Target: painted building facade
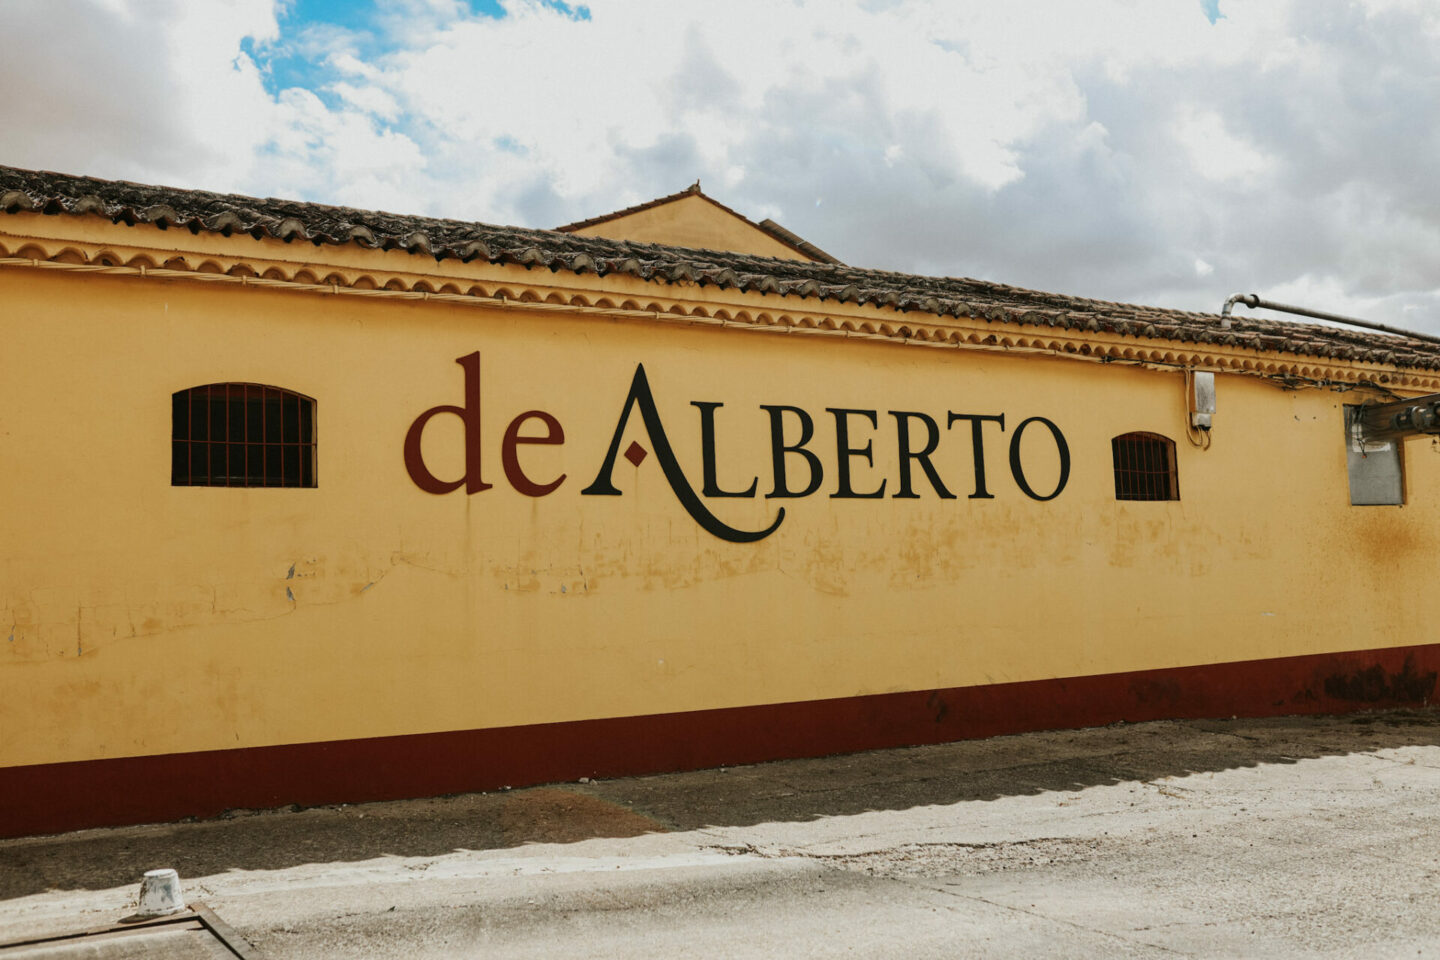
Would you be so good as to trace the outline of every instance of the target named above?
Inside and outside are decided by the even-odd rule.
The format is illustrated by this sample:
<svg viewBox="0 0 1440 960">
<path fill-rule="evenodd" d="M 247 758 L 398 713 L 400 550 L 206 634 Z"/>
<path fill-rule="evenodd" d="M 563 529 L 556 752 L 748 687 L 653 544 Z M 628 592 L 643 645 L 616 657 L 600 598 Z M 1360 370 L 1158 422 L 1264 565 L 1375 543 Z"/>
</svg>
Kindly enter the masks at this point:
<svg viewBox="0 0 1440 960">
<path fill-rule="evenodd" d="M 1429 701 L 1440 656 L 1423 610 L 1440 535 L 1440 455 L 1424 440 L 1403 444 L 1404 505 L 1352 507 L 1347 489 L 1344 405 L 1440 391 L 1440 348 L 1422 341 L 1245 317 L 1224 328 L 1218 317 L 1084 300 L 988 284 L 854 269 L 702 215 L 680 217 L 690 234 L 729 248 L 705 251 L 577 232 L 531 231 L 0 169 L 0 775 L 0 836 L 217 813 L 221 810 L 428 795 L 1127 720 L 1331 711 Z M 1218 406 L 1209 432 L 1192 427 L 1187 387 L 1195 373 L 1213 373 Z M 1138 487 L 1119 450 L 1146 451 Z"/>
</svg>

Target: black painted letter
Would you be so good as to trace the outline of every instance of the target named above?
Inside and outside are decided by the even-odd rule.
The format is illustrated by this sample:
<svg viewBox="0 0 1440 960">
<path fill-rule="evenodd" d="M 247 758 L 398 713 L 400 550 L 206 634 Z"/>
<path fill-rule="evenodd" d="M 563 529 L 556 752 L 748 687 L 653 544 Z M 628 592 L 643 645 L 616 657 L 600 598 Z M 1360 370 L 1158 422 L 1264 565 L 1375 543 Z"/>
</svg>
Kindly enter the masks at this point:
<svg viewBox="0 0 1440 960">
<path fill-rule="evenodd" d="M 930 458 L 940 442 L 939 428 L 935 420 L 923 413 L 904 411 L 889 411 L 897 422 L 897 430 L 899 454 L 899 491 L 893 494 L 893 498 L 920 498 L 912 489 L 911 460 L 918 462 L 938 495 L 945 499 L 954 499 L 955 495 L 948 490 L 941 480 Z M 925 425 L 927 436 L 924 448 L 919 451 L 911 451 L 910 445 L 909 422 L 912 418 L 918 420 Z"/>
<path fill-rule="evenodd" d="M 820 486 L 823 479 L 823 469 L 819 458 L 806 447 L 814 432 L 813 420 L 806 411 L 798 407 L 779 405 L 760 405 L 770 416 L 770 423 L 774 484 L 774 488 L 767 498 L 797 498 L 811 496 Z M 786 453 L 800 454 L 806 461 L 810 469 L 810 481 L 802 491 L 794 491 L 789 488 L 787 482 Z M 787 411 L 798 416 L 801 428 L 800 438 L 792 445 L 785 445 L 783 416 Z"/>
<path fill-rule="evenodd" d="M 1032 417 L 1021 422 L 1012 436 L 1010 447 L 1010 467 L 1016 483 L 1027 496 L 1039 501 L 1048 501 L 1059 495 L 1067 484 L 1070 468 L 1070 459 L 1068 446 L 1060 430 L 1054 423 L 1043 417 Z M 1037 494 L 1030 486 L 1025 478 L 1020 456 L 1020 445 L 1023 434 L 1027 426 L 1035 422 L 1042 423 L 1049 429 L 1056 443 L 1060 462 L 1060 472 L 1056 487 L 1049 495 L 1043 496 Z"/>
<path fill-rule="evenodd" d="M 724 405 L 719 402 L 708 402 L 692 401 L 692 405 L 701 410 L 701 427 L 703 474 L 704 483 L 702 489 L 703 496 L 710 497 L 750 498 L 755 496 L 759 478 L 753 479 L 748 489 L 743 492 L 724 491 L 718 484 L 715 436 L 715 409 Z"/>
<path fill-rule="evenodd" d="M 618 496 L 621 492 L 613 484 L 613 471 L 621 440 L 632 409 L 638 405 L 647 435 L 672 491 L 690 516 L 708 532 L 726 541 L 741 543 L 758 541 L 768 536 L 778 528 L 785 516 L 785 510 L 781 507 L 770 526 L 760 531 L 744 531 L 730 527 L 712 514 L 689 484 L 669 442 L 661 420 L 642 364 L 638 364 L 624 405 L 603 464 L 593 483 L 581 491 L 582 496 Z"/>
<path fill-rule="evenodd" d="M 970 420 L 972 428 L 972 437 L 975 489 L 969 498 L 994 499 L 993 494 L 989 493 L 986 487 L 986 480 L 982 428 L 983 422 L 997 422 L 1003 432 L 1005 427 L 1003 414 L 995 415 L 961 414 L 948 412 L 947 430 L 958 420 Z"/>
<path fill-rule="evenodd" d="M 829 496 L 833 498 L 882 498 L 888 480 L 882 480 L 879 489 L 868 493 L 856 493 L 851 486 L 850 459 L 855 456 L 863 456 L 873 468 L 873 440 L 860 447 L 850 448 L 849 443 L 848 418 L 852 414 L 868 418 L 873 427 L 878 428 L 877 411 L 840 408 L 826 408 L 834 415 L 836 422 L 837 448 L 837 491 Z"/>
</svg>

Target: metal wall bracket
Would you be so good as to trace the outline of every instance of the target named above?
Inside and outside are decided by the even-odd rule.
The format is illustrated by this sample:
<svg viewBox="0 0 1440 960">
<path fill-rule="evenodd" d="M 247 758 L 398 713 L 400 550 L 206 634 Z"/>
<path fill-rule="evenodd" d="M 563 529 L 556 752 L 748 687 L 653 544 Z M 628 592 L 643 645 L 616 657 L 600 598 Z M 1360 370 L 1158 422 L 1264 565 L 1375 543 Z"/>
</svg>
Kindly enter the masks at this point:
<svg viewBox="0 0 1440 960">
<path fill-rule="evenodd" d="M 1358 407 L 1357 422 L 1367 441 L 1390 439 L 1404 439 L 1411 436 L 1440 434 L 1440 393 L 1424 396 L 1374 404 L 1366 404 Z"/>
</svg>

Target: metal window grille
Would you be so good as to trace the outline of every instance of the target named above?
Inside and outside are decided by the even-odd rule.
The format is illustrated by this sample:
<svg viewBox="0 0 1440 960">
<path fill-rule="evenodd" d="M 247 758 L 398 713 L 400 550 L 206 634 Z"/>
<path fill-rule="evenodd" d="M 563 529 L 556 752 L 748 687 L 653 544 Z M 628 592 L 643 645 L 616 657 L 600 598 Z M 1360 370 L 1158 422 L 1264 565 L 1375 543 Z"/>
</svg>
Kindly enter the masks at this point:
<svg viewBox="0 0 1440 960">
<path fill-rule="evenodd" d="M 221 383 L 193 387 L 172 394 L 172 486 L 278 487 L 317 487 L 315 401 L 297 393 L 266 385 L 243 383 Z"/>
<path fill-rule="evenodd" d="M 1142 432 L 1132 432 L 1112 438 L 1112 447 L 1115 484 L 1115 496 L 1117 500 L 1179 500 L 1174 441 L 1158 434 Z"/>
</svg>

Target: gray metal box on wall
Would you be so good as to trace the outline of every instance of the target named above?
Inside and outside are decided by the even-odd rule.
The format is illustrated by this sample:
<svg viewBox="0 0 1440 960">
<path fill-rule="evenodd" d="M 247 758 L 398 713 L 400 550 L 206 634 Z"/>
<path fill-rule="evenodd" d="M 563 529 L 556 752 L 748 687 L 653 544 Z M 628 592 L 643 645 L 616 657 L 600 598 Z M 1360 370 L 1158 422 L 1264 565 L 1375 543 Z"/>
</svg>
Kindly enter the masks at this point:
<svg viewBox="0 0 1440 960">
<path fill-rule="evenodd" d="M 1400 505 L 1404 503 L 1402 452 L 1403 439 L 1397 437 L 1384 440 L 1365 440 L 1358 419 L 1361 406 L 1346 404 L 1344 408 L 1345 441 L 1351 505 Z"/>
</svg>

